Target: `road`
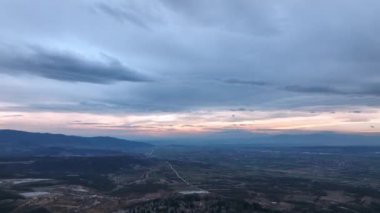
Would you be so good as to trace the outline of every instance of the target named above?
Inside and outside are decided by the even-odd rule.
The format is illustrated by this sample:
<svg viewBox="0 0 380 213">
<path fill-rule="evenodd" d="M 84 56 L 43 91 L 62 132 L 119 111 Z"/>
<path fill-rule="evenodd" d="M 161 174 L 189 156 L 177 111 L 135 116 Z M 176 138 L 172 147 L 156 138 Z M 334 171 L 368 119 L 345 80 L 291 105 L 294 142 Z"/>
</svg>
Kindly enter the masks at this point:
<svg viewBox="0 0 380 213">
<path fill-rule="evenodd" d="M 166 161 L 166 162 L 171 170 L 173 171 L 177 178 L 181 180 L 181 181 L 187 185 L 192 187 L 193 188 L 197 189 L 198 190 L 190 191 L 188 192 L 195 193 L 208 193 L 208 191 L 202 189 L 190 183 L 183 177 L 180 174 L 173 166 L 169 161 Z M 151 158 L 153 157 L 153 154 L 155 150 L 155 148 L 153 148 L 150 152 L 146 154 L 146 157 Z M 147 176 L 149 177 L 149 170 Z M 146 177 L 145 174 L 144 177 Z M 186 192 L 188 191 L 183 191 Z"/>
<path fill-rule="evenodd" d="M 186 184 L 190 186 L 192 186 L 189 182 L 184 179 L 172 165 L 168 160 L 167 162 L 168 164 L 171 169 L 181 181 L 182 181 Z"/>
</svg>

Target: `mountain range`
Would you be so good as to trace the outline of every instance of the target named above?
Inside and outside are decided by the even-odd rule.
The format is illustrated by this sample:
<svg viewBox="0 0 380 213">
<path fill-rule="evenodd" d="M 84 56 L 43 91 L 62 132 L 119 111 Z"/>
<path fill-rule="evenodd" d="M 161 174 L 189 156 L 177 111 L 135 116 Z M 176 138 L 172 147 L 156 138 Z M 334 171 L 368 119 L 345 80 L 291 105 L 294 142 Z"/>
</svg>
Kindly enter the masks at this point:
<svg viewBox="0 0 380 213">
<path fill-rule="evenodd" d="M 153 145 L 146 143 L 110 137 L 88 137 L 72 136 L 60 134 L 40 133 L 35 133 L 12 130 L 0 130 L 0 146 L 2 147 L 0 150 L 0 156 L 6 156 L 42 155 L 111 155 L 127 153 L 137 153 L 151 149 Z"/>
</svg>

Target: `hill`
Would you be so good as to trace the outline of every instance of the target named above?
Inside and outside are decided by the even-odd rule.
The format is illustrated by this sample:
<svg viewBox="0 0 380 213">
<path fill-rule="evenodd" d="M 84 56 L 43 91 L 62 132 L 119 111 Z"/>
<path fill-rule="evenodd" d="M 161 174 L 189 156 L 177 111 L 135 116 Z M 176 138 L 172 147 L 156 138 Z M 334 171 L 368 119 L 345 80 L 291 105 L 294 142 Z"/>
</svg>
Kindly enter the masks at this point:
<svg viewBox="0 0 380 213">
<path fill-rule="evenodd" d="M 133 141 L 110 137 L 86 137 L 72 136 L 60 134 L 40 133 L 35 133 L 12 130 L 0 130 L 0 145 L 2 148 L 0 151 L 0 155 L 4 156 L 15 155 L 91 155 L 112 155 L 125 153 L 138 152 L 151 148 L 153 145 L 146 143 Z"/>
</svg>

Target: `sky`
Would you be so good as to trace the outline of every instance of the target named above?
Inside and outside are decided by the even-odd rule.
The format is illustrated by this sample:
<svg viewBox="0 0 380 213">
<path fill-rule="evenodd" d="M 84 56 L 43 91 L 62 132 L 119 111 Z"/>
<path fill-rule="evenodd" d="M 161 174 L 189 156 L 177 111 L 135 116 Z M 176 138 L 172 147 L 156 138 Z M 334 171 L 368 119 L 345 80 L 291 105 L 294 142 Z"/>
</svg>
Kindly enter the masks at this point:
<svg viewBox="0 0 380 213">
<path fill-rule="evenodd" d="M 234 0 L 194 0 L 188 1 L 168 0 L 1 0 L 0 5 L 0 128 L 88 135 L 112 135 L 126 137 L 152 137 L 178 135 L 207 134 L 217 132 L 240 131 L 256 133 L 312 132 L 328 131 L 359 134 L 380 133 L 380 20 L 380 1 L 376 0 Z"/>
</svg>

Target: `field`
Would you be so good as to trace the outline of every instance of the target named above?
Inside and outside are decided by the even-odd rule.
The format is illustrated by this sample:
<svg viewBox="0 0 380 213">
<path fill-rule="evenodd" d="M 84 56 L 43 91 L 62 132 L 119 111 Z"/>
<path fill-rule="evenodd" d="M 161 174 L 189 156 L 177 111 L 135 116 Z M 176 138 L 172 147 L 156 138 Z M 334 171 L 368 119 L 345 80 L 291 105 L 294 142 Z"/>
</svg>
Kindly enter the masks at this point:
<svg viewBox="0 0 380 213">
<path fill-rule="evenodd" d="M 380 212 L 380 147 L 267 147 L 228 145 L 222 146 L 172 146 L 157 146 L 144 155 L 94 156 L 88 157 L 78 156 L 9 157 L 0 159 L 0 212 L 375 212 Z"/>
</svg>

